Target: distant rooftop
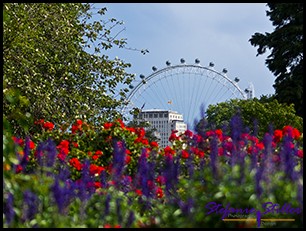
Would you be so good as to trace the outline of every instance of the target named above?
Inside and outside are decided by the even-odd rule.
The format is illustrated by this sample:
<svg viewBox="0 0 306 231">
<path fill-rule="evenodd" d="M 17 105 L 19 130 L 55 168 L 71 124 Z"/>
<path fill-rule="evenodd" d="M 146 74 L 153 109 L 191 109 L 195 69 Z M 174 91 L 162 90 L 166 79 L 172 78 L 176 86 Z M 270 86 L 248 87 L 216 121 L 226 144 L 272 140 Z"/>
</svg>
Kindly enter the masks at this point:
<svg viewBox="0 0 306 231">
<path fill-rule="evenodd" d="M 166 112 L 179 113 L 176 111 L 163 109 L 159 109 L 153 108 L 155 109 L 149 109 L 141 110 L 141 112 Z"/>
</svg>

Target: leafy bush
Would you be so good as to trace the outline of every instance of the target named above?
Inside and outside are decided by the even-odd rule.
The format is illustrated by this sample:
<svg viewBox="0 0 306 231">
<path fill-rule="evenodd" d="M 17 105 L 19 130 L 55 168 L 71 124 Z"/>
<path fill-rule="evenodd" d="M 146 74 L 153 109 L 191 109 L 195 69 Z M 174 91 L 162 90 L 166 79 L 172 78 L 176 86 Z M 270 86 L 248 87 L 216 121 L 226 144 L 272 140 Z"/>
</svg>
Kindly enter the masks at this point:
<svg viewBox="0 0 306 231">
<path fill-rule="evenodd" d="M 209 106 L 206 112 L 206 119 L 209 124 L 213 124 L 217 128 L 221 128 L 224 126 L 228 126 L 230 120 L 238 111 L 242 119 L 244 125 L 254 132 L 258 128 L 258 136 L 263 137 L 264 133 L 269 130 L 269 126 L 273 126 L 273 129 L 282 129 L 284 126 L 289 125 L 296 128 L 301 131 L 303 131 L 303 119 L 295 114 L 295 110 L 293 105 L 288 106 L 280 103 L 276 100 L 267 100 L 263 96 L 261 100 L 256 98 L 246 100 L 232 99 L 226 102 L 222 102 L 215 105 L 209 105 Z"/>
</svg>

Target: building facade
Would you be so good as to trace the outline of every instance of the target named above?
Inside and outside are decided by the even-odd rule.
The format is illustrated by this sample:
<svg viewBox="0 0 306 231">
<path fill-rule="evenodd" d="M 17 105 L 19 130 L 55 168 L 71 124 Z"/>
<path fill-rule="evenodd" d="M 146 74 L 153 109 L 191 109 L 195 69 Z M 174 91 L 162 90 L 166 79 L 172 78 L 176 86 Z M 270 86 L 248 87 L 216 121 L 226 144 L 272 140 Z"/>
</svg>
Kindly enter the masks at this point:
<svg viewBox="0 0 306 231">
<path fill-rule="evenodd" d="M 169 138 L 171 134 L 172 130 L 176 130 L 179 132 L 176 134 L 184 133 L 187 129 L 187 125 L 183 120 L 183 115 L 175 111 L 158 109 L 152 109 L 148 110 L 143 110 L 139 113 L 135 119 L 138 121 L 144 121 L 149 122 L 150 126 L 151 127 L 156 129 L 155 136 L 160 140 L 159 142 L 159 146 L 162 147 L 167 147 L 165 146 L 172 144 L 169 142 Z"/>
</svg>

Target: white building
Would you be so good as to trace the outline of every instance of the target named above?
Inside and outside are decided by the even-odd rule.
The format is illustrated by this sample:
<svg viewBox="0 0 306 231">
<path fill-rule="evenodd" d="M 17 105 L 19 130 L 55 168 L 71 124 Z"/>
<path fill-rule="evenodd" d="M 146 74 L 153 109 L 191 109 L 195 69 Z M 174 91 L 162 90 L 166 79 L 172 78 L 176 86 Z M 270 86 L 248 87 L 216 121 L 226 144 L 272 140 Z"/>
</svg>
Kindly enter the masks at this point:
<svg viewBox="0 0 306 231">
<path fill-rule="evenodd" d="M 150 123 L 151 127 L 155 128 L 157 130 L 155 136 L 160 139 L 159 144 L 160 147 L 167 147 L 165 146 L 172 144 L 169 142 L 169 138 L 173 129 L 178 131 L 177 135 L 186 131 L 187 129 L 187 125 L 183 120 L 183 115 L 175 111 L 158 109 L 151 109 L 147 110 L 142 110 L 135 119 L 139 121 L 146 121 Z"/>
</svg>

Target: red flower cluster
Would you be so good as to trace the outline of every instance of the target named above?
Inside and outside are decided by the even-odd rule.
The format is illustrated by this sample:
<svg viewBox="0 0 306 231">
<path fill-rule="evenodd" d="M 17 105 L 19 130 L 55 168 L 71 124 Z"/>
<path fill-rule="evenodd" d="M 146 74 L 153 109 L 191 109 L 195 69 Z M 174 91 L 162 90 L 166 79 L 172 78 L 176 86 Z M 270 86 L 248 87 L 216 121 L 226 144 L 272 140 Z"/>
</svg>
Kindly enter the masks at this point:
<svg viewBox="0 0 306 231">
<path fill-rule="evenodd" d="M 45 122 L 44 119 L 41 119 L 34 122 L 34 124 L 36 124 L 40 125 L 45 129 L 51 131 L 53 130 L 54 126 L 55 125 L 51 122 Z"/>
<path fill-rule="evenodd" d="M 62 160 L 66 160 L 65 159 L 69 152 L 69 141 L 65 140 L 61 141 L 60 143 L 57 147 L 59 151 L 58 158 Z"/>
<path fill-rule="evenodd" d="M 80 162 L 78 158 L 71 158 L 69 161 L 70 165 L 75 168 L 79 171 L 81 171 L 83 167 L 83 166 Z"/>
<path fill-rule="evenodd" d="M 82 131 L 82 127 L 83 121 L 79 119 L 78 118 L 74 124 L 73 124 L 71 129 L 72 133 L 73 134 L 74 134 L 78 131 Z"/>
<path fill-rule="evenodd" d="M 91 175 L 97 175 L 95 174 L 100 175 L 101 173 L 101 172 L 105 170 L 105 168 L 101 166 L 98 166 L 94 164 L 90 164 L 90 166 L 89 170 Z"/>
</svg>

